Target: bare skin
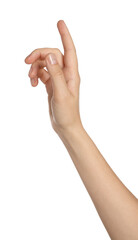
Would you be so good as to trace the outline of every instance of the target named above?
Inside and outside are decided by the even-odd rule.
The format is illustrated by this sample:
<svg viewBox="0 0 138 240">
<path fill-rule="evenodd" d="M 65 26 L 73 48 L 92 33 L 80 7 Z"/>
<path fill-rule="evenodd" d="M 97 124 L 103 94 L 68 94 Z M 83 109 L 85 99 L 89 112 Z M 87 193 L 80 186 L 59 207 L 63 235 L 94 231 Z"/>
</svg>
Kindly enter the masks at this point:
<svg viewBox="0 0 138 240">
<path fill-rule="evenodd" d="M 56 48 L 40 48 L 33 51 L 25 60 L 25 64 L 31 64 L 29 75 L 32 86 L 36 87 L 38 84 L 38 78 L 44 83 L 48 95 L 49 113 L 53 129 L 59 136 L 67 150 L 86 188 L 103 223 L 111 239 L 116 240 L 138 240 L 138 199 L 130 192 L 113 171 L 104 158 L 93 141 L 85 130 L 81 121 L 79 107 L 79 97 L 80 77 L 78 69 L 78 63 L 76 51 L 71 35 L 64 21 L 60 20 L 57 24 L 58 30 L 60 34 L 64 49 L 64 55 Z"/>
</svg>

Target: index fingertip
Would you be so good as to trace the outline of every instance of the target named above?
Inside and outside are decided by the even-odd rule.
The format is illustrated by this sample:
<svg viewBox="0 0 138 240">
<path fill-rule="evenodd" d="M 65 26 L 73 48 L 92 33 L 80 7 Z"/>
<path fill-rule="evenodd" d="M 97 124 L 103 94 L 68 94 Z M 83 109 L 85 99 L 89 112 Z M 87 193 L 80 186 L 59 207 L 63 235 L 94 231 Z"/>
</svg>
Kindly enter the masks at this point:
<svg viewBox="0 0 138 240">
<path fill-rule="evenodd" d="M 57 27 L 61 24 L 65 24 L 65 21 L 61 19 L 57 22 Z"/>
</svg>

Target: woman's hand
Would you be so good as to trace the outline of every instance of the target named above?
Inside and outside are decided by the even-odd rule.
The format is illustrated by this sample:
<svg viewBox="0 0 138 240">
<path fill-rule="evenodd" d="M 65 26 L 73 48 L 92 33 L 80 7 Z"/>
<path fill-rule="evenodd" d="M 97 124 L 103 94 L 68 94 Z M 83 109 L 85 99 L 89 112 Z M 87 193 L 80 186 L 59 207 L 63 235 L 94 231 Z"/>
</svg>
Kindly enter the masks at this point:
<svg viewBox="0 0 138 240">
<path fill-rule="evenodd" d="M 48 95 L 49 111 L 51 121 L 53 128 L 57 133 L 63 131 L 67 130 L 69 128 L 73 128 L 77 126 L 82 126 L 80 117 L 79 108 L 79 94 L 80 78 L 78 70 L 78 62 L 77 58 L 76 51 L 74 44 L 68 29 L 64 21 L 60 20 L 57 24 L 58 29 L 60 34 L 64 49 L 64 56 L 59 49 L 55 48 L 39 48 L 35 50 L 25 59 L 25 63 L 32 64 L 28 75 L 30 76 L 32 86 L 37 86 L 38 82 L 38 77 L 45 84 Z"/>
</svg>

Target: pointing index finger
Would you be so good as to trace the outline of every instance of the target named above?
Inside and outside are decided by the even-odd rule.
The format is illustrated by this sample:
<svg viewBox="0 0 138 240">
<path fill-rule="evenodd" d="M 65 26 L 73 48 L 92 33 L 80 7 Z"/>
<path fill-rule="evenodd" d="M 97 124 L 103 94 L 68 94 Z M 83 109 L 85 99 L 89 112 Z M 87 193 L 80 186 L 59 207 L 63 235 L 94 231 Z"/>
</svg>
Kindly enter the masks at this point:
<svg viewBox="0 0 138 240">
<path fill-rule="evenodd" d="M 73 69 L 76 65 L 77 67 L 77 61 L 76 50 L 73 40 L 69 31 L 64 21 L 63 20 L 59 20 L 57 24 L 57 25 L 61 38 L 64 50 L 65 66 L 72 68 L 73 66 Z"/>
<path fill-rule="evenodd" d="M 58 29 L 60 33 L 64 49 L 65 53 L 67 51 L 73 50 L 74 51 L 76 51 L 75 48 L 72 38 L 68 29 L 64 21 L 63 20 L 59 20 L 57 24 Z"/>
</svg>

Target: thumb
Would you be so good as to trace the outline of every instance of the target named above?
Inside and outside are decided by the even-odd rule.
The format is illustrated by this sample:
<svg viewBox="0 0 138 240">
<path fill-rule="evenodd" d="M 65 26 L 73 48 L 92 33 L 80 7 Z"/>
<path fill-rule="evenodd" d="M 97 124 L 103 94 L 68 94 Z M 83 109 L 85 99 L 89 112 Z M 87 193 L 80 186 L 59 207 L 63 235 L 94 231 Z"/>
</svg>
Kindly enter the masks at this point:
<svg viewBox="0 0 138 240">
<path fill-rule="evenodd" d="M 56 55 L 52 53 L 49 53 L 46 57 L 46 66 L 51 78 L 52 82 L 53 89 L 54 93 L 59 94 L 65 94 L 69 91 L 68 90 L 66 82 L 63 71 L 62 70 L 56 58 Z"/>
</svg>

